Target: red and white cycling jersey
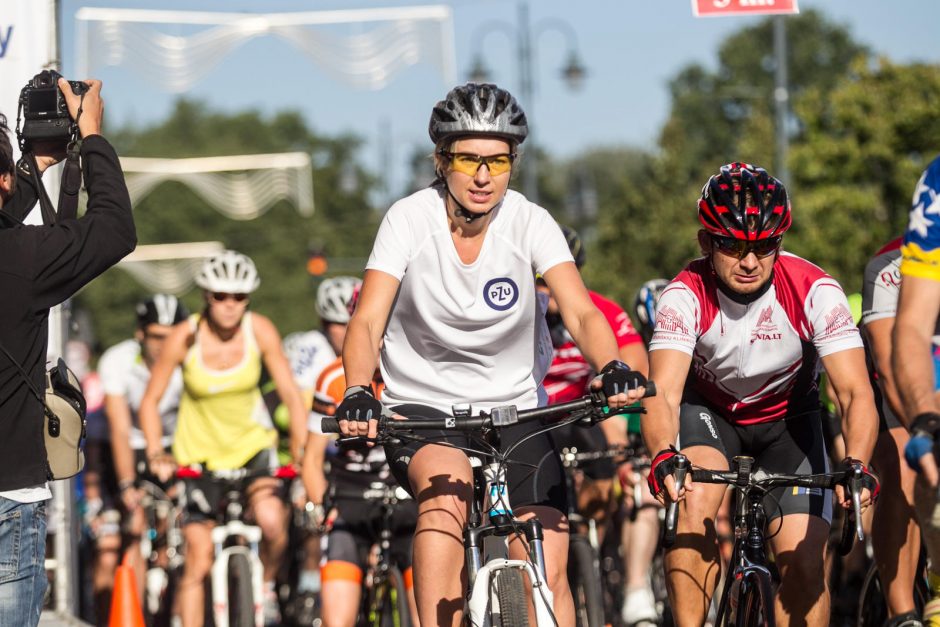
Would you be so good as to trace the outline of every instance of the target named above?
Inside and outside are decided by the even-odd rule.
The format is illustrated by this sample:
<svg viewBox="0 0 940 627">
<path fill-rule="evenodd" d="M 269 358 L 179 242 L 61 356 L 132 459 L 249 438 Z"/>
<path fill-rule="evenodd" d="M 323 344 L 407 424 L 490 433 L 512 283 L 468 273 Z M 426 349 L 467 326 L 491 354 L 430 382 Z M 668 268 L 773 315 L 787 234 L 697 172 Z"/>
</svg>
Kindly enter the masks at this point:
<svg viewBox="0 0 940 627">
<path fill-rule="evenodd" d="M 731 422 L 738 424 L 769 422 L 819 407 L 817 381 L 817 358 L 863 345 L 843 291 L 837 281 L 813 264 L 794 255 L 782 252 L 775 265 L 772 279 L 764 289 L 746 298 L 721 287 L 709 261 L 704 258 L 693 261 L 666 288 L 659 302 L 654 333 L 649 350 L 677 349 L 693 357 L 686 389 L 695 393 Z"/>
<path fill-rule="evenodd" d="M 554 347 L 552 363 L 542 383 L 550 403 L 564 402 L 576 399 L 583 395 L 590 381 L 595 374 L 593 369 L 586 361 L 574 341 L 565 330 L 564 340 L 560 345 Z M 613 331 L 619 348 L 630 344 L 642 342 L 642 337 L 634 328 L 627 314 L 619 305 L 595 292 L 588 291 L 594 304 L 604 315 Z"/>
</svg>

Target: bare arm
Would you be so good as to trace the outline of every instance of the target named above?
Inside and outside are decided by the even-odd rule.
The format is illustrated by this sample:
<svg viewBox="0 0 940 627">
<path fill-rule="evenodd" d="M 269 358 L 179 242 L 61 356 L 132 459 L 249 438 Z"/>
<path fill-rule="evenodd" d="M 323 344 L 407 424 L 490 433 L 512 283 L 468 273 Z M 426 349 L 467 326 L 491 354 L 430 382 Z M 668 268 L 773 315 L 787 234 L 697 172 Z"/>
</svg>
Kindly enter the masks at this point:
<svg viewBox="0 0 940 627">
<path fill-rule="evenodd" d="M 822 362 L 830 379 L 837 401 L 842 410 L 843 437 L 846 445 L 846 455 L 867 464 L 870 459 L 878 433 L 878 419 L 864 355 L 864 348 L 854 348 L 833 353 L 822 358 Z"/>
<path fill-rule="evenodd" d="M 161 421 L 158 408 L 159 402 L 165 392 L 173 373 L 174 369 L 182 364 L 185 357 L 192 334 L 188 323 L 181 323 L 175 327 L 167 339 L 161 352 L 159 360 L 153 366 L 147 388 L 142 398 L 139 413 L 140 425 L 146 440 L 146 452 L 149 460 L 153 455 L 163 452 L 162 438 L 163 434 Z"/>
<path fill-rule="evenodd" d="M 309 432 L 303 458 L 302 471 L 302 478 L 308 500 L 316 504 L 322 504 L 327 485 L 327 480 L 324 472 L 325 452 L 330 438 L 322 434 Z"/>
<path fill-rule="evenodd" d="M 862 328 L 867 337 L 878 378 L 878 382 L 892 412 L 901 420 L 902 424 L 908 425 L 909 421 L 905 414 L 896 383 L 891 363 L 893 348 L 892 334 L 895 318 L 884 318 L 867 323 Z"/>
<path fill-rule="evenodd" d="M 546 272 L 543 277 L 558 305 L 565 326 L 586 359 L 596 371 L 600 371 L 609 362 L 620 358 L 614 335 L 606 319 L 593 303 L 573 262 L 566 262 L 555 265 Z"/>
<path fill-rule="evenodd" d="M 893 332 L 894 349 L 892 358 L 893 372 L 906 415 L 912 419 L 922 413 L 939 411 L 940 407 L 935 399 L 935 383 L 934 368 L 931 355 L 931 342 L 940 306 L 940 283 L 926 278 L 905 275 L 901 285 L 897 315 Z"/>
<path fill-rule="evenodd" d="M 679 350 L 664 349 L 651 351 L 649 355 L 651 379 L 657 382 L 657 395 L 643 400 L 647 413 L 641 415 L 641 432 L 648 451 L 653 455 L 676 444 L 679 430 L 679 414 L 682 395 L 691 362 L 691 356 Z M 673 477 L 666 477 L 665 484 L 671 499 L 676 500 L 679 496 L 676 491 Z"/>
<path fill-rule="evenodd" d="M 378 364 L 381 342 L 392 306 L 400 285 L 399 281 L 393 276 L 379 270 L 366 270 L 358 304 L 356 309 L 348 324 L 342 357 L 348 386 L 370 386 Z"/>
<path fill-rule="evenodd" d="M 275 384 L 279 397 L 288 410 L 290 418 L 290 449 L 292 459 L 297 463 L 301 462 L 301 453 L 306 432 L 307 411 L 304 406 L 302 395 L 293 378 L 289 363 L 283 352 L 280 335 L 271 321 L 264 316 L 253 314 L 252 319 L 254 331 L 265 365 Z"/>
<path fill-rule="evenodd" d="M 134 455 L 129 442 L 132 422 L 131 411 L 126 398 L 122 395 L 110 395 L 105 395 L 104 407 L 110 430 L 110 440 L 115 471 L 119 484 L 135 481 L 136 473 L 134 461 Z"/>
<path fill-rule="evenodd" d="M 633 342 L 619 348 L 620 359 L 634 370 L 641 372 L 644 376 L 648 374 L 649 368 L 649 358 L 643 342 Z"/>
</svg>

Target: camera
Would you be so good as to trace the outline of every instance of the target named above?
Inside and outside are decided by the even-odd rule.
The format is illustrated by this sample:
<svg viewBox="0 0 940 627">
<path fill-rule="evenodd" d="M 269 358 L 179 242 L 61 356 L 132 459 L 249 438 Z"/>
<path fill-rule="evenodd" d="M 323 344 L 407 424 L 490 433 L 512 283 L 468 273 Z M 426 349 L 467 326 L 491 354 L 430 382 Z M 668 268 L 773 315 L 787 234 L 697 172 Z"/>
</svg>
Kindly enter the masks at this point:
<svg viewBox="0 0 940 627">
<path fill-rule="evenodd" d="M 30 141 L 45 141 L 66 143 L 71 140 L 74 134 L 74 123 L 69 113 L 65 99 L 56 81 L 63 76 L 54 70 L 44 70 L 31 79 L 29 83 L 20 91 L 19 104 L 23 128 L 17 127 L 17 134 L 21 148 L 25 151 Z M 88 85 L 80 81 L 68 81 L 74 95 L 80 95 L 88 91 Z"/>
</svg>

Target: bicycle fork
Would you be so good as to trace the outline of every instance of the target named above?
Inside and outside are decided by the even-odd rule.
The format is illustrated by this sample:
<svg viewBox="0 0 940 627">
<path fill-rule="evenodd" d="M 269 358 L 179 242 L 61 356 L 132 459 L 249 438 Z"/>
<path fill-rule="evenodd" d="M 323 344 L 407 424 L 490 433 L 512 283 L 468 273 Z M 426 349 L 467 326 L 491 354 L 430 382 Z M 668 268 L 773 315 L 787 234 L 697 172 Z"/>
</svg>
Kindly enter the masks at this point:
<svg viewBox="0 0 940 627">
<path fill-rule="evenodd" d="M 470 593 L 467 600 L 466 612 L 469 617 L 469 624 L 475 627 L 490 627 L 490 610 L 498 609 L 498 601 L 493 593 L 495 578 L 500 571 L 513 569 L 520 570 L 525 574 L 532 591 L 532 599 L 536 613 L 537 624 L 546 625 L 553 624 L 553 595 L 547 584 L 543 543 L 544 535 L 541 523 L 535 518 L 523 522 L 515 519 L 509 503 L 505 477 L 505 468 L 496 464 L 490 464 L 483 468 L 486 490 L 484 494 L 484 507 L 491 523 L 484 525 L 469 525 L 464 532 L 464 543 Z M 528 547 L 529 560 L 518 560 L 495 558 L 483 563 L 484 539 L 491 536 L 505 537 L 513 534 L 523 534 Z M 479 520 L 479 511 L 475 517 Z"/>
</svg>

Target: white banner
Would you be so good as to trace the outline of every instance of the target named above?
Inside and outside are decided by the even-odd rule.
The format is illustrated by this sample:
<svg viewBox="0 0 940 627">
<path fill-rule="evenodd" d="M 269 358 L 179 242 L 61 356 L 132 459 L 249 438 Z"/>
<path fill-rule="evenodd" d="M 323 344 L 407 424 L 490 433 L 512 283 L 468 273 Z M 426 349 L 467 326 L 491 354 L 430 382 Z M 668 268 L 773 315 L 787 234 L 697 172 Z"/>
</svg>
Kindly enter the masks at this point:
<svg viewBox="0 0 940 627">
<path fill-rule="evenodd" d="M 55 68 L 56 58 L 56 21 L 54 0 L 3 0 L 0 12 L 0 112 L 6 116 L 11 131 L 15 128 L 19 94 L 23 86 L 42 69 Z M 15 137 L 10 136 L 14 146 L 15 159 L 20 155 Z"/>
</svg>

